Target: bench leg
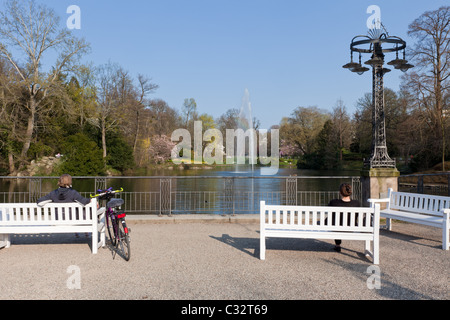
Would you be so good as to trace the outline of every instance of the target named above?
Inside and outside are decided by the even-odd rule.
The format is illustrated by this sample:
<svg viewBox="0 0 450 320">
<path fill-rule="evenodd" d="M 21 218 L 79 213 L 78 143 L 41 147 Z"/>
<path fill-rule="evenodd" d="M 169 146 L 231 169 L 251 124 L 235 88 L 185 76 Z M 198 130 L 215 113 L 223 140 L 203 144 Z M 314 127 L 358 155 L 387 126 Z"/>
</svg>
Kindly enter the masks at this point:
<svg viewBox="0 0 450 320">
<path fill-rule="evenodd" d="M 98 234 L 97 225 L 94 231 L 93 229 L 92 236 L 92 252 L 93 254 L 97 254 L 98 248 Z"/>
<path fill-rule="evenodd" d="M 100 241 L 99 245 L 102 247 L 105 247 L 106 244 L 105 233 L 104 227 L 101 232 L 100 230 Z"/>
<path fill-rule="evenodd" d="M 449 241 L 450 233 L 450 219 L 449 217 L 450 213 L 447 211 L 445 211 L 443 217 L 443 238 L 442 240 L 443 250 L 449 250 L 450 240 Z"/>
<path fill-rule="evenodd" d="M 373 254 L 371 248 L 371 241 L 369 240 L 365 240 L 365 248 L 364 255 L 367 257 L 373 257 Z"/>
<path fill-rule="evenodd" d="M 376 216 L 378 216 L 378 218 L 374 219 L 373 224 L 374 228 L 373 245 L 373 263 L 376 265 L 380 264 L 379 263 L 380 243 L 379 245 L 380 239 L 380 233 L 379 235 L 380 226 L 379 224 L 380 222 L 378 214 L 380 213 L 376 213 Z"/>
<path fill-rule="evenodd" d="M 105 232 L 106 226 L 106 222 L 104 210 L 106 208 L 100 208 L 103 209 L 103 213 L 99 215 L 98 216 L 98 231 L 100 234 L 100 241 L 98 245 L 98 247 L 105 247 L 106 243 Z"/>
<path fill-rule="evenodd" d="M 10 246 L 10 235 L 8 234 L 4 234 L 0 235 L 0 248 L 4 247 L 9 248 Z"/>
<path fill-rule="evenodd" d="M 5 236 L 5 239 L 4 239 L 6 243 L 6 244 L 5 248 L 9 248 L 11 245 L 10 234 L 3 235 Z"/>
<path fill-rule="evenodd" d="M 370 240 L 366 240 L 365 243 L 365 251 L 366 253 L 371 252 L 371 246 L 370 242 L 371 242 Z"/>
<path fill-rule="evenodd" d="M 390 218 L 386 218 L 386 229 L 390 231 L 392 230 L 392 222 Z"/>
<path fill-rule="evenodd" d="M 379 265 L 379 241 L 378 239 L 374 241 L 373 242 L 373 261 L 374 265 Z"/>
<path fill-rule="evenodd" d="M 265 260 L 265 252 L 266 248 L 265 237 L 262 233 L 260 236 L 260 260 Z"/>
<path fill-rule="evenodd" d="M 449 229 L 445 230 L 444 228 L 443 233 L 443 250 L 447 250 L 448 252 L 450 244 L 449 243 Z"/>
<path fill-rule="evenodd" d="M 379 264 L 379 246 L 377 241 L 373 241 L 367 240 L 365 242 L 365 255 L 368 256 L 372 257 L 374 266 Z M 371 241 L 374 244 L 372 245 L 371 246 Z"/>
</svg>

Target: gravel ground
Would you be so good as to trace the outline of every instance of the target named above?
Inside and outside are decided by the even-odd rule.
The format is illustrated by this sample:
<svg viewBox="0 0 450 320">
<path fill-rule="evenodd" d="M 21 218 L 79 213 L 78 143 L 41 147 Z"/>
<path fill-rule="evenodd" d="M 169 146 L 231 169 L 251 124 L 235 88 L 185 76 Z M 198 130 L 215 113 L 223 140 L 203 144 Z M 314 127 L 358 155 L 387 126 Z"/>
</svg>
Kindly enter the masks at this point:
<svg viewBox="0 0 450 320">
<path fill-rule="evenodd" d="M 130 218 L 128 223 L 132 230 L 131 259 L 128 263 L 117 255 L 113 258 L 113 250 L 108 246 L 99 250 L 97 255 L 91 254 L 90 237 L 83 234 L 76 238 L 73 234 L 53 235 L 17 235 L 12 237 L 12 247 L 0 250 L 0 300 L 31 299 L 45 299 L 83 300 L 87 299 L 180 300 L 259 300 L 398 299 L 449 300 L 449 252 L 441 249 L 441 229 L 403 223 L 394 223 L 394 231 L 381 230 L 380 245 L 380 289 L 368 289 L 368 279 L 374 275 L 370 273 L 371 262 L 363 255 L 364 243 L 360 241 L 344 241 L 342 253 L 333 252 L 333 241 L 290 239 L 267 239 L 266 261 L 259 260 L 259 225 L 256 220 L 247 219 L 231 221 L 227 218 L 218 221 L 158 219 L 143 220 Z"/>
</svg>

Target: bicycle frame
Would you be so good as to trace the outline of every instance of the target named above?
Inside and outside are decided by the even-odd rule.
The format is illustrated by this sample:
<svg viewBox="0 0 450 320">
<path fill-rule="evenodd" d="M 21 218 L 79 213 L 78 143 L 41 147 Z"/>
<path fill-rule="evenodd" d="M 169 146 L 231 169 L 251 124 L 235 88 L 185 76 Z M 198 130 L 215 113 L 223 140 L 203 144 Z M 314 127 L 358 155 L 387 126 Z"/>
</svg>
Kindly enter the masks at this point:
<svg viewBox="0 0 450 320">
<path fill-rule="evenodd" d="M 117 239 L 119 238 L 119 234 L 118 221 L 121 221 L 124 226 L 124 230 L 127 235 L 128 233 L 128 228 L 126 227 L 125 220 L 126 214 L 124 213 L 117 213 L 115 212 L 117 211 L 112 208 L 107 208 L 106 214 L 110 217 L 111 221 L 113 221 L 113 225 L 114 233 L 115 238 Z"/>
</svg>

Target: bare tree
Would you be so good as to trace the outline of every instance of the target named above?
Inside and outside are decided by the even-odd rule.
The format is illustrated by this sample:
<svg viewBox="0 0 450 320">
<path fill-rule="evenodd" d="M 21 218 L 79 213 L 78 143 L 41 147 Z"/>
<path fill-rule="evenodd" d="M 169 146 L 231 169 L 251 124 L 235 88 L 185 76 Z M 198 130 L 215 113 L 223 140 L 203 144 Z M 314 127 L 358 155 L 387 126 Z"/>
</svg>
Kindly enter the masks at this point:
<svg viewBox="0 0 450 320">
<path fill-rule="evenodd" d="M 147 96 L 159 87 L 158 85 L 151 83 L 151 79 L 139 73 L 138 77 L 137 98 L 135 102 L 132 106 L 133 112 L 135 116 L 135 129 L 133 145 L 133 152 L 136 152 L 137 145 L 140 132 L 140 123 L 141 123 L 140 119 L 143 111 L 148 103 Z"/>
<path fill-rule="evenodd" d="M 44 100 L 54 93 L 54 89 L 58 86 L 58 80 L 61 73 L 68 71 L 74 66 L 73 62 L 88 50 L 89 46 L 83 39 L 78 39 L 65 27 L 60 28 L 60 20 L 53 10 L 43 5 L 38 5 L 33 1 L 24 1 L 10 0 L 6 2 L 4 11 L 0 12 L 0 56 L 10 63 L 20 78 L 22 87 L 26 90 L 27 96 L 23 103 L 24 108 L 27 112 L 27 125 L 23 140 L 23 145 L 21 153 L 22 164 L 25 159 L 32 140 L 36 117 L 41 111 L 44 106 Z M 47 72 L 42 70 L 44 59 L 53 57 L 52 52 L 56 52 L 57 56 Z"/>
<path fill-rule="evenodd" d="M 442 157 L 442 170 L 445 171 L 446 137 L 445 138 L 446 124 L 444 97 L 449 93 L 450 85 L 450 6 L 445 6 L 433 11 L 426 12 L 410 24 L 408 34 L 417 40 L 417 42 L 410 51 L 413 63 L 417 66 L 416 71 L 405 76 L 406 86 L 409 90 L 417 98 L 417 108 L 421 109 L 426 116 L 428 125 L 431 132 L 435 134 L 434 139 L 441 139 Z"/>
<path fill-rule="evenodd" d="M 120 81 L 122 81 L 122 85 L 125 80 L 119 78 L 125 74 L 123 70 L 116 64 L 110 62 L 97 68 L 96 73 L 97 75 L 96 88 L 97 106 L 95 114 L 88 119 L 89 122 L 100 130 L 102 142 L 103 158 L 106 158 L 107 154 L 106 139 L 106 133 L 114 128 L 118 126 L 117 110 L 120 104 L 120 98 L 119 89 Z"/>
<path fill-rule="evenodd" d="M 183 105 L 183 110 L 182 108 L 183 116 L 184 114 L 186 120 L 185 121 L 186 128 L 188 128 L 189 122 L 192 120 L 196 120 L 197 116 L 197 104 L 194 98 L 189 98 L 191 99 L 185 99 Z"/>
<path fill-rule="evenodd" d="M 107 155 L 106 136 L 107 132 L 118 128 L 124 133 L 130 143 L 133 147 L 133 152 L 136 152 L 142 122 L 146 122 L 144 113 L 149 103 L 146 96 L 159 87 L 149 81 L 151 80 L 142 75 L 138 75 L 138 85 L 135 85 L 129 72 L 116 64 L 110 62 L 98 67 L 96 72 L 97 76 L 96 85 L 97 111 L 87 120 L 101 131 L 103 155 L 105 159 Z"/>
<path fill-rule="evenodd" d="M 340 99 L 336 102 L 336 106 L 333 109 L 332 119 L 333 125 L 333 130 L 335 133 L 335 140 L 336 138 L 339 150 L 339 160 L 342 164 L 343 158 L 343 152 L 344 148 L 348 148 L 351 142 L 351 127 L 350 118 L 347 112 L 343 101 Z"/>
<path fill-rule="evenodd" d="M 152 129 L 149 133 L 151 135 L 155 134 L 160 136 L 165 135 L 170 136 L 173 131 L 174 130 L 183 125 L 181 118 L 177 111 L 169 106 L 166 101 L 159 99 L 154 99 L 149 102 L 148 110 L 152 123 L 151 125 Z"/>
</svg>

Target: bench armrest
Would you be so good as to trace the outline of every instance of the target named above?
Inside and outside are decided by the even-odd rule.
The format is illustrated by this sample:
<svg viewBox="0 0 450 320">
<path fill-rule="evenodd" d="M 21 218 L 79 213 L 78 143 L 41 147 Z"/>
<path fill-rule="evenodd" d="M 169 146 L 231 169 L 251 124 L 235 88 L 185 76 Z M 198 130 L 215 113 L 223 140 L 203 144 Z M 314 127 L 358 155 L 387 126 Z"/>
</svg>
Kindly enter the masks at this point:
<svg viewBox="0 0 450 320">
<path fill-rule="evenodd" d="M 54 201 L 50 200 L 46 200 L 42 201 L 36 204 L 40 207 L 42 207 L 49 203 L 51 203 Z"/>
<path fill-rule="evenodd" d="M 385 202 L 389 202 L 390 199 L 388 198 L 382 198 L 380 199 L 368 199 L 367 201 L 370 203 L 378 203 Z"/>
<path fill-rule="evenodd" d="M 381 198 L 379 199 L 370 199 L 366 200 L 369 202 L 371 208 L 373 208 L 375 204 L 384 203 L 389 203 L 390 199 L 388 198 Z"/>
</svg>

